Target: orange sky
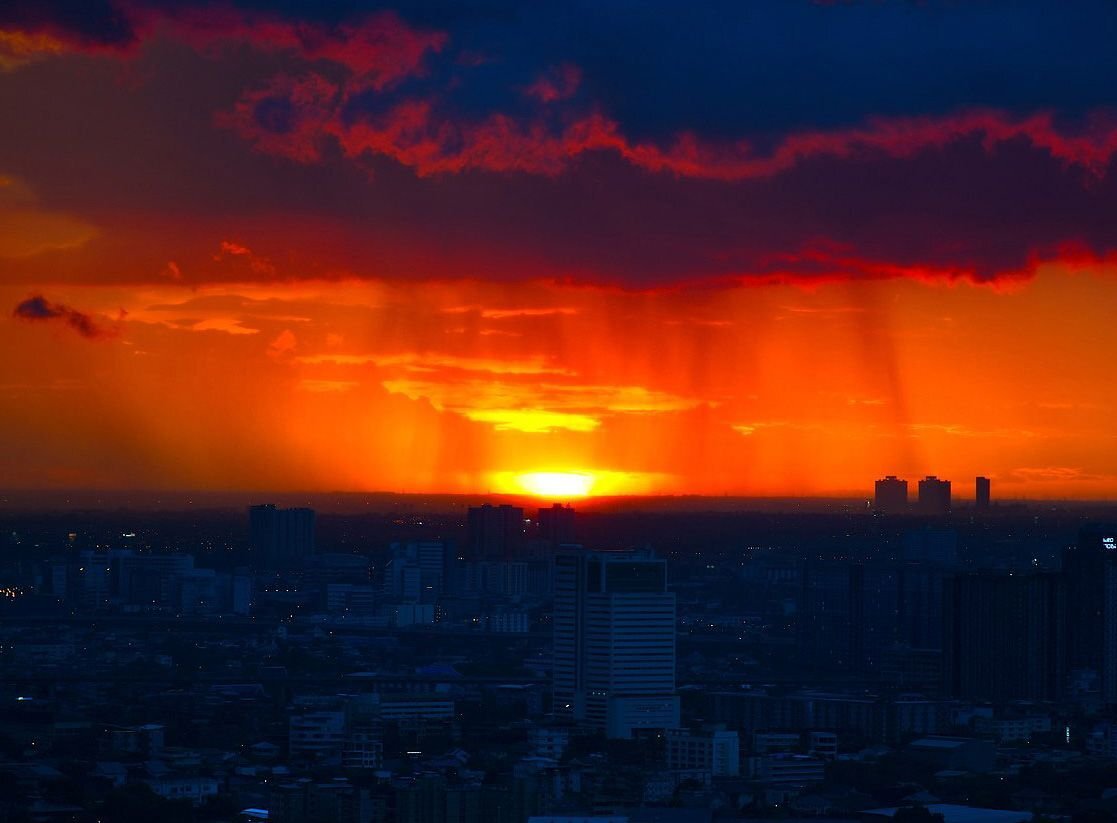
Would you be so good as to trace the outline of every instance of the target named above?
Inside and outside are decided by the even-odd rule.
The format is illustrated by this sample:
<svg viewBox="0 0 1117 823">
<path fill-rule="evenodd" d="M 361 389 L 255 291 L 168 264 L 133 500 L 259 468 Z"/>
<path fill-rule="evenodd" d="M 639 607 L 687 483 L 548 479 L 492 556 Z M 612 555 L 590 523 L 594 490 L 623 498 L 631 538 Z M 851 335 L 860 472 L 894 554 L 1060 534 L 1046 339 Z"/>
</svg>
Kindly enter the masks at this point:
<svg viewBox="0 0 1117 823">
<path fill-rule="evenodd" d="M 868 495 L 878 476 L 952 478 L 957 498 L 971 497 L 975 474 L 991 476 L 995 497 L 1117 498 L 1117 334 L 1117 128 L 1112 99 L 1117 62 L 1090 14 L 1035 16 L 1008 3 L 994 13 L 960 4 L 724 4 L 679 16 L 675 7 L 538 4 L 521 13 L 366 5 L 107 2 L 72 8 L 25 1 L 0 8 L 0 488 L 279 490 L 512 491 L 523 472 L 577 472 L 594 476 L 593 494 Z"/>
<path fill-rule="evenodd" d="M 204 286 L 62 286 L 51 289 L 51 300 L 86 312 L 101 332 L 90 340 L 65 324 L 7 318 L 0 325 L 5 357 L 0 368 L 0 420 L 7 444 L 0 480 L 5 487 L 62 487 L 440 491 L 505 490 L 509 472 L 580 471 L 600 473 L 596 493 L 866 494 L 874 478 L 890 472 L 913 479 L 931 472 L 955 480 L 958 496 L 969 496 L 974 474 L 988 474 L 999 496 L 1105 497 L 1117 494 L 1117 435 L 1112 426 L 1117 387 L 1108 377 L 1117 350 L 1112 333 L 1117 281 L 1110 273 L 1048 269 L 1008 290 L 964 284 L 930 285 L 910 280 L 644 290 L 531 282 L 509 285 L 464 280 L 411 284 L 386 281 L 235 283 Z M 14 305 L 29 293 L 25 286 L 5 286 L 0 299 Z"/>
</svg>

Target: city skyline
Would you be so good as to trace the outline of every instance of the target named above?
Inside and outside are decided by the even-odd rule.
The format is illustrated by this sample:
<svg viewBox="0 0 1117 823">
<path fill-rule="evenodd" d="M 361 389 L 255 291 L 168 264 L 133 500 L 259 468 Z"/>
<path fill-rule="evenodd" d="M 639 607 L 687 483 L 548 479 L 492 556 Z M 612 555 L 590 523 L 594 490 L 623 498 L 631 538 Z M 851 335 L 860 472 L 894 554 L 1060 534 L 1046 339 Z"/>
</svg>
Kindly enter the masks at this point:
<svg viewBox="0 0 1117 823">
<path fill-rule="evenodd" d="M 870 496 L 875 477 L 949 477 L 966 500 L 978 475 L 991 478 L 997 499 L 1117 499 L 1117 386 L 1103 378 L 1117 354 L 1111 313 L 1117 303 L 1113 95 L 1117 69 L 1107 38 L 1117 14 L 1101 2 L 1054 15 L 1033 2 L 982 10 L 956 4 L 775 4 L 751 9 L 704 5 L 680 20 L 669 6 L 627 6 L 354 4 L 323 10 L 311 4 L 103 2 L 75 11 L 65 4 L 13 2 L 0 11 L 0 104 L 14 116 L 0 135 L 0 376 L 0 489 L 485 492 L 562 499 L 611 495 Z"/>
</svg>

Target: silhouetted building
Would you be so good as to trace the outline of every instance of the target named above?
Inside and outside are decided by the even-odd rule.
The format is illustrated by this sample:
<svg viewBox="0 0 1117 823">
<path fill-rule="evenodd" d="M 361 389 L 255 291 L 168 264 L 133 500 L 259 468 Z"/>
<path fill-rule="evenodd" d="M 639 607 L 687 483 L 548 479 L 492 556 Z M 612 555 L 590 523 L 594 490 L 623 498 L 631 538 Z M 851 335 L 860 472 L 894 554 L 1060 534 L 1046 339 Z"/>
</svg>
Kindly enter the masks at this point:
<svg viewBox="0 0 1117 823">
<path fill-rule="evenodd" d="M 1089 525 L 1080 531 L 1077 545 L 1063 550 L 1062 571 L 1066 587 L 1066 619 L 1065 623 L 1068 671 L 1092 671 L 1100 680 L 1103 699 L 1107 704 L 1117 704 L 1117 525 Z"/>
<path fill-rule="evenodd" d="M 808 561 L 802 566 L 797 635 L 800 656 L 804 665 L 826 669 L 868 671 L 878 667 L 884 651 L 899 642 L 903 568 L 891 563 L 852 563 L 841 561 Z"/>
<path fill-rule="evenodd" d="M 1064 668 L 1063 589 L 1059 575 L 1048 573 L 1031 574 L 987 574 L 959 575 L 946 581 L 944 602 L 944 684 L 947 695 L 958 698 L 996 701 L 1057 699 L 1061 691 Z"/>
<path fill-rule="evenodd" d="M 467 525 L 466 560 L 505 560 L 519 557 L 524 543 L 524 513 L 522 508 L 506 505 L 494 506 L 487 504 L 478 507 L 472 507 L 468 510 Z"/>
<path fill-rule="evenodd" d="M 943 569 L 930 564 L 904 564 L 876 561 L 857 563 L 842 561 L 807 561 L 802 565 L 797 622 L 797 642 L 800 661 L 806 669 L 825 672 L 879 672 L 885 659 L 890 656 L 894 667 L 897 653 L 932 658 L 940 656 L 942 637 Z"/>
<path fill-rule="evenodd" d="M 983 510 L 990 508 L 991 496 L 991 482 L 989 478 L 981 476 L 975 478 L 975 508 Z"/>
<path fill-rule="evenodd" d="M 908 507 L 908 484 L 906 480 L 901 480 L 892 474 L 875 482 L 874 507 L 878 512 L 889 514 L 904 513 Z"/>
<path fill-rule="evenodd" d="M 951 482 L 947 480 L 942 480 L 934 476 L 928 476 L 918 483 L 918 503 L 921 513 L 937 515 L 948 514 L 951 509 Z"/>
<path fill-rule="evenodd" d="M 900 590 L 897 641 L 905 648 L 924 651 L 937 650 L 941 651 L 943 639 L 943 596 L 946 573 L 942 568 L 929 564 L 907 564 L 900 569 Z"/>
<path fill-rule="evenodd" d="M 313 509 L 307 508 L 278 509 L 274 504 L 266 504 L 249 507 L 250 533 L 250 549 L 255 562 L 262 563 L 268 568 L 287 568 L 299 565 L 314 554 L 316 517 Z"/>
<path fill-rule="evenodd" d="M 679 721 L 679 705 L 675 690 L 676 650 L 676 595 L 666 590 L 666 563 L 649 552 L 596 552 L 577 550 L 556 554 L 554 622 L 553 697 L 555 713 L 607 731 L 610 737 L 630 737 L 635 728 L 676 728 Z"/>
<path fill-rule="evenodd" d="M 126 605 L 150 608 L 170 606 L 178 601 L 178 590 L 184 576 L 194 571 L 194 557 L 186 554 L 151 554 L 137 555 L 130 552 L 119 552 L 109 558 L 114 592 Z"/>
<path fill-rule="evenodd" d="M 853 564 L 835 561 L 808 561 L 803 564 L 800 578 L 801 592 L 798 605 L 797 624 L 797 640 L 800 657 L 804 665 L 813 667 L 851 669 L 861 665 L 854 648 L 859 645 L 854 636 L 859 630 L 856 626 L 858 609 L 853 602 L 860 596 Z"/>
<path fill-rule="evenodd" d="M 570 506 L 556 503 L 552 507 L 539 510 L 537 518 L 538 534 L 539 538 L 545 541 L 553 548 L 576 543 L 575 526 L 575 510 Z"/>
</svg>

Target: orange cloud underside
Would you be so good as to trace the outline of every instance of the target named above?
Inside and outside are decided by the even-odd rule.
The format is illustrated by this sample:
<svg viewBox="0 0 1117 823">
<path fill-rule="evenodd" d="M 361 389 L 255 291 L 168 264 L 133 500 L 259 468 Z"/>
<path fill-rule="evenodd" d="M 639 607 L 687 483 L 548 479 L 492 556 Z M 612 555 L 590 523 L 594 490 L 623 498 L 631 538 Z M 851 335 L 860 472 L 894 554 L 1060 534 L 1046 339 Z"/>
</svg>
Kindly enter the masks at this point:
<svg viewBox="0 0 1117 823">
<path fill-rule="evenodd" d="M 1111 424 L 1117 404 L 1117 385 L 1105 378 L 1116 354 L 1111 313 L 1117 301 L 1117 280 L 1109 273 L 1048 269 L 1009 292 L 968 285 L 934 286 L 906 280 L 639 292 L 537 283 L 424 282 L 421 289 L 403 282 L 234 283 L 200 287 L 58 286 L 48 298 L 81 309 L 114 334 L 90 342 L 59 324 L 0 321 L 0 341 L 10 354 L 0 366 L 0 423 L 12 448 L 0 462 L 0 485 L 465 491 L 510 490 L 526 472 L 591 477 L 590 493 L 863 494 L 881 473 L 951 476 L 965 493 L 974 474 L 991 474 L 1001 495 L 1098 497 L 1117 495 L 1117 441 Z M 23 287 L 5 286 L 0 297 L 12 306 L 29 296 Z"/>
</svg>

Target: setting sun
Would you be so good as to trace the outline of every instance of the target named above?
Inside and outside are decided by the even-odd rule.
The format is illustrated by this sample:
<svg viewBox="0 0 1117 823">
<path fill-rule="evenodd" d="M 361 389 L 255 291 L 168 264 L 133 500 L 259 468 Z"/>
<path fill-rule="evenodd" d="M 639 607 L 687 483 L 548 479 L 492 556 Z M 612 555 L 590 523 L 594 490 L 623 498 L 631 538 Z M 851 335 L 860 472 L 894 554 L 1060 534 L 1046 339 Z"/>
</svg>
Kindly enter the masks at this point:
<svg viewBox="0 0 1117 823">
<path fill-rule="evenodd" d="M 587 497 L 594 484 L 594 477 L 588 474 L 569 472 L 532 472 L 518 475 L 513 478 L 514 482 L 521 490 L 535 496 L 549 498 Z"/>
</svg>

